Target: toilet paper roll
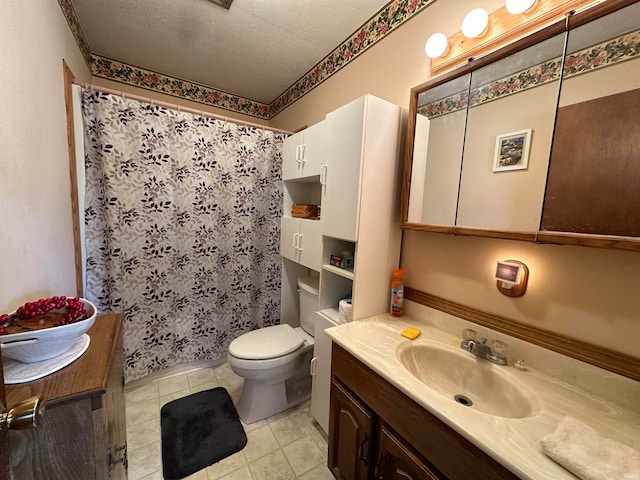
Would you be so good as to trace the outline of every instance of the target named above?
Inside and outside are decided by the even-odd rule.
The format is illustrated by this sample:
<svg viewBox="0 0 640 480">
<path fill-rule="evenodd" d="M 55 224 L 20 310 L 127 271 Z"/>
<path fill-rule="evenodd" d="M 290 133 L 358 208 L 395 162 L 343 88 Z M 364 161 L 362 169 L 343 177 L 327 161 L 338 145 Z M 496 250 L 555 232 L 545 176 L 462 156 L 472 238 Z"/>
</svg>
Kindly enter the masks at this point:
<svg viewBox="0 0 640 480">
<path fill-rule="evenodd" d="M 342 324 L 352 321 L 352 300 L 341 300 L 339 303 L 339 314 L 338 323 Z"/>
</svg>

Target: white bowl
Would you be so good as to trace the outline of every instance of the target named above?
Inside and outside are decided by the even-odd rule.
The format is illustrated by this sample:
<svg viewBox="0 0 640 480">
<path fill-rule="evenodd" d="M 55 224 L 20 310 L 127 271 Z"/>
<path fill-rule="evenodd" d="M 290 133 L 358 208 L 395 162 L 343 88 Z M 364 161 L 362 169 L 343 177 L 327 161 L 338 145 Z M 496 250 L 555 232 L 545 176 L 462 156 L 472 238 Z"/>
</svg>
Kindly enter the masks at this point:
<svg viewBox="0 0 640 480">
<path fill-rule="evenodd" d="M 85 308 L 90 315 L 89 318 L 73 323 L 44 329 L 5 335 L 0 335 L 0 346 L 3 357 L 16 360 L 23 363 L 32 363 L 47 360 L 62 354 L 70 349 L 77 338 L 88 331 L 95 321 L 97 309 L 89 300 L 79 299 L 85 304 Z"/>
</svg>

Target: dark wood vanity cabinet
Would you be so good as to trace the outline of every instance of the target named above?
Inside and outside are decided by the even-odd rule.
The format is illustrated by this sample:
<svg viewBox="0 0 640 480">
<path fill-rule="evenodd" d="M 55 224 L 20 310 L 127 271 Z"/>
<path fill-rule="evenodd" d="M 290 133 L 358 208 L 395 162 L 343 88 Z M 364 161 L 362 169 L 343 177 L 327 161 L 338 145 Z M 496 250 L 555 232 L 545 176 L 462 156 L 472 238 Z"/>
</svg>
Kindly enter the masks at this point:
<svg viewBox="0 0 640 480">
<path fill-rule="evenodd" d="M 347 480 L 366 480 L 371 478 L 389 480 L 439 480 L 443 478 L 423 461 L 414 451 L 385 424 L 378 425 L 374 413 L 337 381 L 333 381 L 331 388 L 331 405 L 330 428 L 332 440 L 329 451 L 329 467 L 336 478 Z M 377 437 L 377 443 L 373 442 Z"/>
<path fill-rule="evenodd" d="M 374 469 L 374 478 L 388 480 L 442 480 L 445 478 L 434 469 L 422 460 L 419 455 L 385 424 L 380 427 L 378 434 L 378 446 L 376 456 L 376 463 Z"/>
<path fill-rule="evenodd" d="M 125 411 L 123 373 L 122 315 L 110 314 L 98 317 L 89 332 L 90 344 L 86 352 L 77 360 L 59 371 L 35 381 L 7 386 L 7 397 L 10 405 L 35 395 L 41 395 L 47 404 L 41 422 L 36 429 L 11 431 L 12 462 L 15 480 L 40 480 L 97 479 L 125 480 L 127 476 Z"/>
<path fill-rule="evenodd" d="M 472 479 L 495 480 L 515 480 L 519 478 L 483 452 L 423 408 L 341 347 L 334 343 L 332 354 L 332 377 L 329 432 L 329 449 L 328 466 L 338 480 L 409 480 L 465 480 Z"/>
<path fill-rule="evenodd" d="M 329 447 L 329 466 L 336 478 L 348 480 L 366 480 L 370 478 L 369 473 L 372 456 L 372 445 L 374 421 L 374 414 L 336 381 L 332 381 L 330 396 L 330 407 L 329 430 L 332 440 Z"/>
</svg>

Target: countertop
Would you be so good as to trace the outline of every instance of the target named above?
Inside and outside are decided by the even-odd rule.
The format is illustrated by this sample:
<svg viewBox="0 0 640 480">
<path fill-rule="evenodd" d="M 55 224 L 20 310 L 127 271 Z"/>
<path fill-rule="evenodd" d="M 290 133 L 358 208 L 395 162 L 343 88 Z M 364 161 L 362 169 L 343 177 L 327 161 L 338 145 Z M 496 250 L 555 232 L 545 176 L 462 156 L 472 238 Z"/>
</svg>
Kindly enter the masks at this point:
<svg viewBox="0 0 640 480">
<path fill-rule="evenodd" d="M 87 332 L 90 338 L 89 346 L 82 356 L 69 365 L 56 372 L 37 380 L 24 383 L 6 386 L 7 399 L 9 406 L 35 395 L 42 395 L 48 408 L 58 404 L 79 399 L 85 397 L 92 397 L 102 395 L 106 390 L 108 378 L 122 324 L 122 314 L 106 314 L 97 317 L 92 327 Z"/>
<path fill-rule="evenodd" d="M 602 435 L 636 449 L 640 446 L 640 383 L 617 375 L 564 356 L 561 362 L 553 358 L 559 354 L 536 347 L 528 353 L 538 356 L 550 355 L 548 362 L 561 365 L 580 364 L 571 369 L 569 377 L 576 376 L 576 382 L 572 383 L 531 368 L 527 371 L 516 370 L 512 365 L 495 367 L 508 369 L 534 404 L 533 414 L 524 418 L 504 418 L 484 413 L 458 404 L 414 377 L 397 359 L 396 350 L 400 344 L 413 341 L 399 335 L 401 331 L 410 326 L 420 328 L 422 333 L 414 342 L 434 341 L 451 346 L 459 346 L 461 338 L 438 328 L 438 321 L 430 321 L 431 309 L 425 308 L 419 317 L 394 318 L 387 314 L 356 321 L 330 328 L 325 331 L 331 339 L 468 440 L 521 478 L 535 480 L 576 480 L 575 476 L 546 456 L 541 449 L 540 440 L 546 435 L 554 431 L 563 416 L 571 416 L 591 426 Z M 596 385 L 601 378 L 609 394 L 606 399 L 582 388 L 577 385 Z M 440 311 L 432 316 L 443 316 Z M 618 404 L 613 398 L 621 399 Z"/>
</svg>

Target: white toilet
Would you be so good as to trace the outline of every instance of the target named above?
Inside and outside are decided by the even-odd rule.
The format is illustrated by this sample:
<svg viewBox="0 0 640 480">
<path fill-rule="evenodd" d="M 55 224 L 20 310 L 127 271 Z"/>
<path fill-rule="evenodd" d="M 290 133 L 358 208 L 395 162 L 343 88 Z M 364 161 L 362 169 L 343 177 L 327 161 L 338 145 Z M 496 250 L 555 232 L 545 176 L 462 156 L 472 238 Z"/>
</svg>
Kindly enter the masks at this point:
<svg viewBox="0 0 640 480">
<path fill-rule="evenodd" d="M 243 388 L 236 408 L 241 419 L 246 423 L 252 423 L 275 414 L 308 399 L 311 393 L 310 363 L 313 352 L 314 317 L 318 302 L 318 277 L 298 277 L 300 327 L 294 328 L 286 324 L 271 326 L 249 332 L 233 340 L 229 346 L 228 363 L 233 372 L 244 378 Z"/>
</svg>

